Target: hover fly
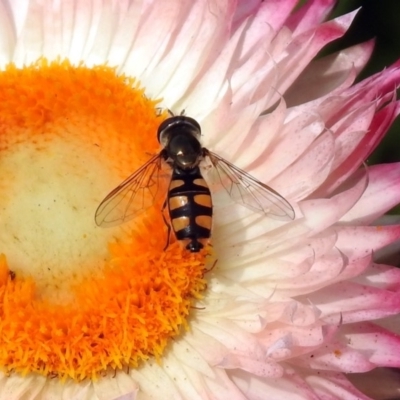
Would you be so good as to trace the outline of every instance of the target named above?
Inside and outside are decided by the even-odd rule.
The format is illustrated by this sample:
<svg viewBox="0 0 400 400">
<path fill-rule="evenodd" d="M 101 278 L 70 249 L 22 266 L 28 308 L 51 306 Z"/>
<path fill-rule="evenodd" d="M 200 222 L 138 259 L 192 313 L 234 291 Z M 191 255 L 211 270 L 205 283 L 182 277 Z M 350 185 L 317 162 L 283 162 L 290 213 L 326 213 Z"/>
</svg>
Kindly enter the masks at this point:
<svg viewBox="0 0 400 400">
<path fill-rule="evenodd" d="M 209 160 L 220 184 L 226 189 L 233 200 L 258 212 L 278 217 L 294 219 L 294 209 L 280 194 L 216 154 L 201 146 L 200 142 L 201 130 L 199 123 L 192 118 L 182 115 L 169 117 L 161 123 L 158 129 L 158 141 L 164 148 L 106 196 L 97 209 L 95 219 L 98 226 L 111 227 L 128 221 L 151 206 L 159 194 L 159 180 L 163 179 L 162 172 L 163 166 L 168 165 L 170 183 L 163 209 L 168 205 L 170 224 L 164 218 L 170 233 L 171 225 L 177 239 L 184 242 L 189 252 L 199 252 L 211 236 L 213 207 L 210 189 L 201 172 L 200 165 L 203 160 Z"/>
</svg>

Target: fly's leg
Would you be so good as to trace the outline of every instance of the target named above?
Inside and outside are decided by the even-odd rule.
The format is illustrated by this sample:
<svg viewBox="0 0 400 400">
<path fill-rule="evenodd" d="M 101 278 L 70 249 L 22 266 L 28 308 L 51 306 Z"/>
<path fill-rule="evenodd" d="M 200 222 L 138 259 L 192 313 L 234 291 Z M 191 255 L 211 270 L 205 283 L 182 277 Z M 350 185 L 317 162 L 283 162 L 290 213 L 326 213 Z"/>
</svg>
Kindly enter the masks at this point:
<svg viewBox="0 0 400 400">
<path fill-rule="evenodd" d="M 168 199 L 166 198 L 163 205 L 162 210 L 161 210 L 164 222 L 167 227 L 168 231 L 167 235 L 167 239 L 166 244 L 163 250 L 164 252 L 168 248 L 170 241 L 171 230 L 171 226 L 169 222 L 167 220 L 165 216 L 165 211 L 167 204 Z"/>
</svg>

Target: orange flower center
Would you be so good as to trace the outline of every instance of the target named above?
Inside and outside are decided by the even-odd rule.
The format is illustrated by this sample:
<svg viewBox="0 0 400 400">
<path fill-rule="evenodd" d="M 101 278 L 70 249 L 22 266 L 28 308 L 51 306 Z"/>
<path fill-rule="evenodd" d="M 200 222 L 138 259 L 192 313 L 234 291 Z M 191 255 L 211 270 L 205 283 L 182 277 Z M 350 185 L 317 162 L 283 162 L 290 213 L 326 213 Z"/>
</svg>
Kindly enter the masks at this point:
<svg viewBox="0 0 400 400">
<path fill-rule="evenodd" d="M 155 132 L 165 116 L 156 116 L 156 102 L 148 99 L 133 79 L 116 75 L 112 68 L 102 66 L 90 69 L 83 66 L 73 67 L 67 62 L 40 61 L 21 70 L 12 65 L 0 74 L 0 147 L 2 228 L 0 238 L 0 366 L 6 372 L 37 372 L 47 376 L 71 377 L 76 380 L 96 377 L 111 370 L 138 366 L 140 362 L 151 357 L 160 359 L 170 339 L 181 332 L 194 302 L 205 288 L 204 271 L 208 249 L 198 254 L 191 254 L 175 241 L 165 250 L 167 230 L 161 214 L 162 200 L 133 221 L 115 228 L 98 228 L 94 221 L 95 210 L 105 195 L 160 149 Z"/>
</svg>

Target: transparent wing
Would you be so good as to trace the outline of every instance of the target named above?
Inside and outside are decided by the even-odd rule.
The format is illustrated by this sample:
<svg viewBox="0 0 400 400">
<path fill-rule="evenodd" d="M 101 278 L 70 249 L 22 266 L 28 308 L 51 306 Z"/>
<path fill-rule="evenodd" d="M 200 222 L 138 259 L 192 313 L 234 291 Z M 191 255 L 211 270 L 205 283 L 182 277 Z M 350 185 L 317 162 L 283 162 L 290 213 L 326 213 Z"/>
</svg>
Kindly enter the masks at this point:
<svg viewBox="0 0 400 400">
<path fill-rule="evenodd" d="M 277 192 L 268 186 L 262 183 L 247 173 L 216 154 L 205 149 L 205 155 L 208 156 L 214 168 L 210 171 L 214 181 L 218 181 L 227 191 L 230 196 L 234 201 L 243 205 L 259 213 L 263 213 L 283 219 L 294 219 L 295 214 L 293 209 L 289 202 L 285 199 Z"/>
<path fill-rule="evenodd" d="M 162 152 L 153 157 L 124 181 L 107 195 L 96 210 L 95 219 L 96 224 L 102 227 L 112 227 L 128 221 L 154 204 L 155 200 L 161 193 L 159 185 L 160 174 L 162 163 Z"/>
</svg>

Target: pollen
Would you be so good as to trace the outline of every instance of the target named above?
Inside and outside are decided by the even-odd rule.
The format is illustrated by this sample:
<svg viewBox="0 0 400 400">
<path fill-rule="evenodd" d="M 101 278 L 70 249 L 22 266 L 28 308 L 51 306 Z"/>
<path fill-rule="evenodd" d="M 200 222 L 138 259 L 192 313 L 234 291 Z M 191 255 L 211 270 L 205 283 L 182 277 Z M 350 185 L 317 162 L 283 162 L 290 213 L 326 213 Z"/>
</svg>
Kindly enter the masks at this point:
<svg viewBox="0 0 400 400">
<path fill-rule="evenodd" d="M 0 238 L 0 369 L 7 373 L 38 373 L 49 377 L 74 380 L 95 379 L 119 369 L 136 368 L 151 357 L 160 362 L 172 338 L 184 334 L 193 305 L 206 288 L 205 274 L 210 254 L 209 247 L 194 255 L 171 238 L 167 247 L 168 231 L 161 211 L 166 193 L 165 178 L 160 175 L 157 187 L 162 196 L 155 197 L 154 204 L 134 220 L 112 228 L 99 228 L 94 221 L 94 214 L 103 197 L 160 150 L 156 135 L 157 128 L 167 114 L 157 112 L 157 101 L 148 98 L 138 82 L 105 65 L 91 68 L 59 60 L 51 63 L 43 59 L 30 66 L 20 68 L 10 65 L 0 73 L 0 166 L 2 170 L 0 205 L 2 224 Z"/>
</svg>

